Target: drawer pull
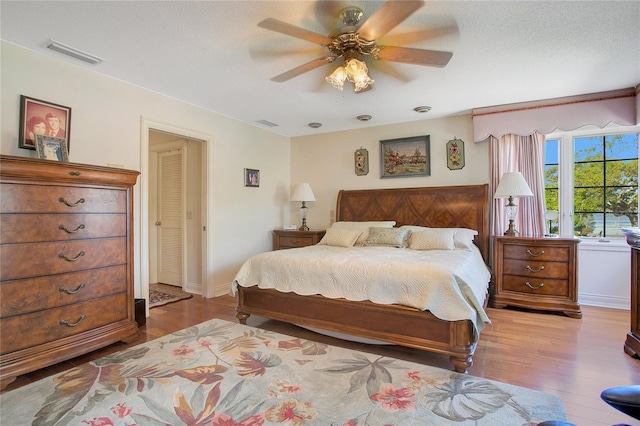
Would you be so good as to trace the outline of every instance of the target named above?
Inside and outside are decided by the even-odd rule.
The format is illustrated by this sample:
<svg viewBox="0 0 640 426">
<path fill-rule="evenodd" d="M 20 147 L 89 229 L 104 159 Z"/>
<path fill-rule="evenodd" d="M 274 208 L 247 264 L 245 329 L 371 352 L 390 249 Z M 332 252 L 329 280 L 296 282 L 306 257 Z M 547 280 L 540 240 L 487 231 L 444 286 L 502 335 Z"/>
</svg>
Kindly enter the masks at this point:
<svg viewBox="0 0 640 426">
<path fill-rule="evenodd" d="M 69 207 L 75 207 L 85 202 L 85 200 L 84 198 L 80 198 L 77 202 L 73 203 L 70 203 L 63 198 L 64 197 L 59 197 L 58 200 L 59 202 L 63 203 Z"/>
<path fill-rule="evenodd" d="M 83 288 L 84 288 L 86 284 L 85 283 L 81 283 L 75 290 L 69 290 L 62 286 L 59 289 L 60 292 L 64 292 L 68 294 L 74 294 L 78 292 Z"/>
<path fill-rule="evenodd" d="M 525 267 L 530 271 L 535 273 L 543 271 L 546 268 L 543 266 L 538 267 L 540 268 L 532 268 L 528 265 Z"/>
<path fill-rule="evenodd" d="M 63 225 L 62 224 L 58 226 L 58 229 L 62 230 L 70 234 L 72 234 L 76 233 L 80 230 L 84 229 L 85 227 L 85 225 L 83 224 L 79 225 L 75 230 L 70 230 L 68 229 Z"/>
<path fill-rule="evenodd" d="M 534 286 L 529 283 L 530 282 L 525 282 L 525 285 L 530 288 L 534 290 L 536 290 L 542 288 L 544 285 L 544 283 L 540 283 L 538 286 Z"/>
<path fill-rule="evenodd" d="M 546 252 L 543 250 L 537 253 L 533 253 L 529 248 L 528 250 L 527 248 L 526 253 L 533 257 L 537 257 L 542 255 Z"/>
<path fill-rule="evenodd" d="M 65 254 L 59 254 L 58 257 L 62 259 L 64 259 L 71 262 L 78 260 L 81 257 L 85 255 L 85 251 L 81 251 L 76 257 L 72 258 L 67 257 Z"/>
<path fill-rule="evenodd" d="M 78 321 L 74 323 L 70 323 L 66 320 L 61 320 L 60 323 L 61 325 L 65 325 L 69 327 L 74 327 L 80 324 L 86 317 L 87 316 L 83 314 L 78 320 Z"/>
<path fill-rule="evenodd" d="M 80 176 L 81 174 L 81 173 L 76 171 L 73 171 L 69 172 L 69 175 L 74 176 Z"/>
</svg>

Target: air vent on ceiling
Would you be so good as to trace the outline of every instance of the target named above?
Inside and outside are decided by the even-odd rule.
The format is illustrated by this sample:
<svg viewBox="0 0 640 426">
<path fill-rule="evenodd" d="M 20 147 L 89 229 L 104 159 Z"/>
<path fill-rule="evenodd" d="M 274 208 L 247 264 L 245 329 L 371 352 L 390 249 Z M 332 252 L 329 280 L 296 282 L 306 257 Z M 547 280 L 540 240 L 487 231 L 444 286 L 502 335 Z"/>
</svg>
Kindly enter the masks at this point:
<svg viewBox="0 0 640 426">
<path fill-rule="evenodd" d="M 268 127 L 276 127 L 279 125 L 266 120 L 258 120 L 257 123 L 261 124 Z"/>
<path fill-rule="evenodd" d="M 49 40 L 46 45 L 47 48 L 82 61 L 90 64 L 95 65 L 103 62 L 106 60 L 99 57 L 92 55 L 69 46 L 54 40 Z"/>
</svg>

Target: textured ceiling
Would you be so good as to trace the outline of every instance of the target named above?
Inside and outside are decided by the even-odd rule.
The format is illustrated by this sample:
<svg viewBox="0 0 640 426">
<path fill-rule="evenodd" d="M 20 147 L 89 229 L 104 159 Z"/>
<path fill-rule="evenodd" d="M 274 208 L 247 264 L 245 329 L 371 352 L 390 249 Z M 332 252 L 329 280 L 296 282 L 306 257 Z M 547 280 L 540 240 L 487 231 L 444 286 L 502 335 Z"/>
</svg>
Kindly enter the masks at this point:
<svg viewBox="0 0 640 426">
<path fill-rule="evenodd" d="M 0 1 L 1 39 L 27 48 L 260 127 L 262 119 L 279 125 L 269 130 L 288 137 L 412 121 L 470 112 L 472 108 L 604 91 L 635 86 L 640 83 L 640 1 L 614 1 L 430 1 L 381 40 L 380 44 L 449 51 L 454 55 L 445 69 L 368 60 L 375 90 L 356 95 L 346 84 L 344 92 L 336 91 L 323 80 L 337 65 L 328 64 L 283 83 L 272 82 L 269 78 L 323 55 L 322 46 L 260 28 L 256 24 L 269 16 L 326 35 L 339 26 L 338 11 L 349 4 L 361 7 L 367 17 L 384 3 L 376 1 L 330 2 L 326 1 Z M 93 67 L 44 48 L 50 38 L 107 60 Z M 412 108 L 423 105 L 432 106 L 431 113 L 417 114 Z M 374 116 L 368 123 L 355 120 L 361 113 Z M 324 124 L 318 130 L 307 127 L 310 121 Z"/>
</svg>

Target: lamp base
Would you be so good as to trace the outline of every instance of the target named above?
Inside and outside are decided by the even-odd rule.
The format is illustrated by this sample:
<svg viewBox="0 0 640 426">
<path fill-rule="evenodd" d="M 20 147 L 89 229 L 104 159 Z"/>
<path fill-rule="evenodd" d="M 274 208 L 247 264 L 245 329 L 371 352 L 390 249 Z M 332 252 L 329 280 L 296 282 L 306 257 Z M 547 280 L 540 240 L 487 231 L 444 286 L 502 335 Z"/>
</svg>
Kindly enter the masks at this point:
<svg viewBox="0 0 640 426">
<path fill-rule="evenodd" d="M 303 218 L 302 223 L 302 225 L 297 229 L 300 231 L 309 231 L 310 229 L 306 224 L 306 219 Z"/>
<path fill-rule="evenodd" d="M 518 231 L 515 228 L 514 224 L 514 220 L 509 220 L 509 226 L 507 230 L 504 233 L 505 236 L 511 236 L 516 237 L 520 235 Z"/>
</svg>

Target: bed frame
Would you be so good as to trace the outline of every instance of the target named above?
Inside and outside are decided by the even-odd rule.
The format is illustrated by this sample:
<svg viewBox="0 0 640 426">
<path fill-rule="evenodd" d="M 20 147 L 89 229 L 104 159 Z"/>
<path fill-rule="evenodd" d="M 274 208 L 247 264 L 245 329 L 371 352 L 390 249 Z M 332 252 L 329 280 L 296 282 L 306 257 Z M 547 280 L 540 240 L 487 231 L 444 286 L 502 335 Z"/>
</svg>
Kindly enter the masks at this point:
<svg viewBox="0 0 640 426">
<path fill-rule="evenodd" d="M 448 321 L 439 319 L 429 312 L 399 305 L 387 305 L 326 298 L 319 295 L 305 296 L 268 289 L 238 286 L 238 302 L 235 315 L 243 325 L 251 314 L 272 319 L 395 344 L 448 355 L 455 371 L 464 373 L 471 366 L 477 340 L 472 323 L 468 320 Z M 488 264 L 489 240 L 488 217 L 488 185 L 483 185 L 363 190 L 340 190 L 337 200 L 336 221 L 367 221 L 396 220 L 397 225 L 416 225 L 434 227 L 463 227 L 478 230 L 475 242 Z"/>
</svg>

